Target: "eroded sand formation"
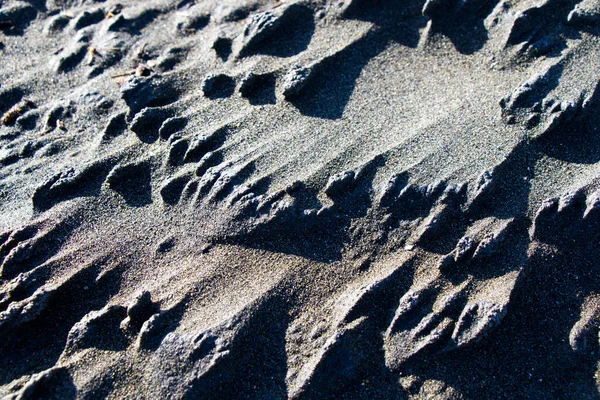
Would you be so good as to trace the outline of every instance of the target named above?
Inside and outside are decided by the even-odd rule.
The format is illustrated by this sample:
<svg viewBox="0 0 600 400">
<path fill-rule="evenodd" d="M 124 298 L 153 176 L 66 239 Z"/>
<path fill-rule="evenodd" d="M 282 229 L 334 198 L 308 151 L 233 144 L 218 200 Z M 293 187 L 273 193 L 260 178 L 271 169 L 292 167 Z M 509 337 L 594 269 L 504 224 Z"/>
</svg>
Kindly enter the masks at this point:
<svg viewBox="0 0 600 400">
<path fill-rule="evenodd" d="M 599 398 L 600 240 L 600 3 L 594 0 L 430 0 L 384 1 L 158 0 L 150 1 L 0 0 L 0 328 L 0 394 L 10 399 L 65 398 L 339 399 L 378 398 Z"/>
</svg>

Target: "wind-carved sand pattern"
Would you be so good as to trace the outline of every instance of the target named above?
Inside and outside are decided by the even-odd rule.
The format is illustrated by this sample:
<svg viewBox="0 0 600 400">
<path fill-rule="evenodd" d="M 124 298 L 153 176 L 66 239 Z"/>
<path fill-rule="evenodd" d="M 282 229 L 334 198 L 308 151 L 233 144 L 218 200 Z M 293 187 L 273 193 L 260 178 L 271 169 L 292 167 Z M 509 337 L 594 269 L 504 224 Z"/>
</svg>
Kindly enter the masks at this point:
<svg viewBox="0 0 600 400">
<path fill-rule="evenodd" d="M 599 250 L 600 202 L 600 4 L 596 1 L 314 0 L 0 1 L 0 394 L 9 399 L 70 398 L 334 399 L 445 398 L 597 398 L 600 372 Z"/>
</svg>

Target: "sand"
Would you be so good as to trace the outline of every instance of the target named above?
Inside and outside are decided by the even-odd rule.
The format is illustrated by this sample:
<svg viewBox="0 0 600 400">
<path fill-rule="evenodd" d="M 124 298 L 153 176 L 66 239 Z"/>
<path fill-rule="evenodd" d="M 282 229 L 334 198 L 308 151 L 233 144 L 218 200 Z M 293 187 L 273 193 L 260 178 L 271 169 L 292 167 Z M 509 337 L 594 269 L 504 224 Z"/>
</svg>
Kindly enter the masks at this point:
<svg viewBox="0 0 600 400">
<path fill-rule="evenodd" d="M 427 0 L 151 0 L 0 0 L 0 395 L 10 399 L 182 398 L 191 399 L 591 399 L 600 397 L 600 228 L 600 4 L 595 0 Z"/>
</svg>

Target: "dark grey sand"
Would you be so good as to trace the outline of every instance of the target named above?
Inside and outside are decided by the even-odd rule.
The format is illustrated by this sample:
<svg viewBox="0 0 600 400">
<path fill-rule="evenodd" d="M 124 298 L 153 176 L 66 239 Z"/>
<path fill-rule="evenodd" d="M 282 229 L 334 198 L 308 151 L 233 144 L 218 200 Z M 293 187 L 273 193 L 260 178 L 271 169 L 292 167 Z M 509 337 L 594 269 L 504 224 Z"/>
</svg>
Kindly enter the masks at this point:
<svg viewBox="0 0 600 400">
<path fill-rule="evenodd" d="M 599 399 L 600 369 L 600 3 L 596 0 L 407 0 L 276 0 L 120 0 L 0 0 L 0 317 L 0 395 L 10 399 L 62 398 L 311 399 Z"/>
</svg>

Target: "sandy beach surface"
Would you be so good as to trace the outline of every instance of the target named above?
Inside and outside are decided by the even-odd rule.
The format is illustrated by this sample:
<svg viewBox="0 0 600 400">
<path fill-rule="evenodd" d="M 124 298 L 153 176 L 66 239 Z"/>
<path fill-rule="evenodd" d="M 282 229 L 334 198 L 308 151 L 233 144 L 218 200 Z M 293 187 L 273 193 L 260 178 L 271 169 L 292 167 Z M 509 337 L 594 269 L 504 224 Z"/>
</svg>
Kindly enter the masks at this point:
<svg viewBox="0 0 600 400">
<path fill-rule="evenodd" d="M 591 0 L 0 0 L 0 398 L 15 399 L 596 399 L 600 397 L 600 1 Z"/>
</svg>

